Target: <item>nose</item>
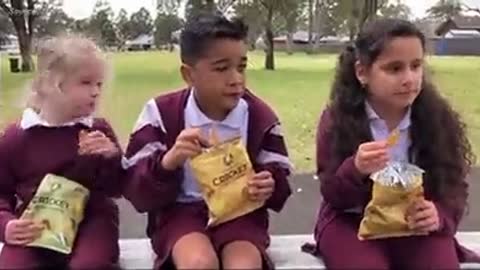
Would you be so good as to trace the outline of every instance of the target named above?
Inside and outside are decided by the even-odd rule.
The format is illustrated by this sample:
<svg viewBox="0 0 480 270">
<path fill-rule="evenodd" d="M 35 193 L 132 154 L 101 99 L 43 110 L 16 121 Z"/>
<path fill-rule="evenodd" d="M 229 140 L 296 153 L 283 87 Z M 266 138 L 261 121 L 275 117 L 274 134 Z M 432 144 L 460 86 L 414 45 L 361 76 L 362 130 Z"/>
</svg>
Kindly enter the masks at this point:
<svg viewBox="0 0 480 270">
<path fill-rule="evenodd" d="M 244 75 L 243 73 L 238 71 L 239 70 L 233 70 L 230 81 L 230 85 L 232 86 L 236 86 L 243 85 L 244 81 Z"/>
<path fill-rule="evenodd" d="M 404 80 L 404 85 L 410 86 L 411 85 L 418 79 L 419 75 L 419 71 L 414 69 L 408 68 L 405 73 Z"/>
</svg>

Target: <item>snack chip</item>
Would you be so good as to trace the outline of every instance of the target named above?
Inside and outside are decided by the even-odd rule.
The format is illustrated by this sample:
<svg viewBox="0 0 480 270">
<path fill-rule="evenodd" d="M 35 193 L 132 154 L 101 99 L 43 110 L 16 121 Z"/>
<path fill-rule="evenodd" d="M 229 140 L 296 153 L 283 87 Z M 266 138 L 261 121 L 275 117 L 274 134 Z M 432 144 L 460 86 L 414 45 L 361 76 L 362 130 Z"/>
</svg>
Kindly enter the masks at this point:
<svg viewBox="0 0 480 270">
<path fill-rule="evenodd" d="M 72 249 L 79 225 L 83 219 L 84 215 L 85 206 L 89 196 L 89 190 L 83 186 L 77 183 L 60 176 L 51 174 L 47 174 L 40 184 L 36 193 L 25 210 L 20 218 L 24 219 L 28 218 L 43 224 L 44 228 L 39 238 L 38 238 L 26 246 L 45 248 L 66 254 L 70 254 Z"/>
<path fill-rule="evenodd" d="M 375 173 L 370 176 L 374 182 L 372 192 L 372 197 L 365 210 L 364 215 L 359 228 L 358 237 L 361 240 L 386 238 L 416 235 L 421 234 L 410 229 L 406 220 L 407 211 L 411 204 L 418 200 L 423 198 L 423 170 L 416 166 L 408 163 L 392 162 L 387 167 L 380 171 Z"/>
<path fill-rule="evenodd" d="M 398 142 L 400 135 L 400 131 L 397 129 L 395 129 L 389 136 L 387 139 L 387 144 L 390 148 L 391 147 L 398 143 Z"/>
<path fill-rule="evenodd" d="M 254 173 L 251 162 L 245 148 L 242 143 L 240 138 L 236 138 L 213 146 L 204 150 L 204 152 L 190 160 L 190 164 L 193 172 L 197 180 L 209 210 L 209 217 L 208 226 L 214 226 L 237 218 L 262 207 L 263 202 L 259 202 L 250 200 L 248 194 L 248 180 L 252 177 Z M 214 131 L 211 132 L 215 135 Z"/>
</svg>

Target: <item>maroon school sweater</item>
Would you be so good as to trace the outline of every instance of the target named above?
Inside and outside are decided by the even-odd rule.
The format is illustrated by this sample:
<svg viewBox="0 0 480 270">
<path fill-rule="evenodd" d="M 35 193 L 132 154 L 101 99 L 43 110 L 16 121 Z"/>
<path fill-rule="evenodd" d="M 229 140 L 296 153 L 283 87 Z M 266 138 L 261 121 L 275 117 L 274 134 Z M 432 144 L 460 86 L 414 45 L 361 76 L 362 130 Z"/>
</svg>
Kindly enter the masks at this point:
<svg viewBox="0 0 480 270">
<path fill-rule="evenodd" d="M 144 109 L 145 114 L 138 120 L 144 123 L 141 127 L 137 127 L 131 137 L 126 153 L 124 168 L 127 168 L 127 179 L 125 185 L 124 196 L 131 201 L 135 208 L 140 212 L 148 212 L 149 218 L 147 233 L 151 235 L 159 222 L 163 210 L 174 205 L 180 192 L 183 173 L 181 168 L 174 171 L 168 171 L 161 166 L 161 161 L 165 153 L 173 146 L 178 135 L 184 128 L 184 110 L 191 90 L 185 89 L 157 97 L 150 102 L 154 104 Z M 263 209 L 262 214 L 257 216 L 259 223 L 268 226 L 268 215 L 267 208 L 277 211 L 281 210 L 291 193 L 291 189 L 288 180 L 290 169 L 285 163 L 288 158 L 286 146 L 283 137 L 277 130 L 280 124 L 278 119 L 270 107 L 248 90 L 243 97 L 247 103 L 249 112 L 248 127 L 247 150 L 255 171 L 267 170 L 271 172 L 275 181 L 275 190 Z M 268 162 L 261 162 L 262 151 L 272 153 L 278 157 L 279 163 L 274 158 Z"/>
<path fill-rule="evenodd" d="M 115 157 L 107 159 L 97 155 L 83 156 L 78 155 L 78 137 L 80 130 L 84 129 L 90 131 L 97 130 L 101 131 L 114 141 L 119 146 L 111 126 L 104 119 L 95 119 L 91 128 L 79 123 L 72 126 L 56 127 L 35 126 L 24 130 L 17 124 L 9 126 L 0 137 L 0 241 L 5 241 L 5 226 L 9 220 L 17 218 L 29 203 L 45 175 L 51 173 L 68 178 L 81 184 L 88 188 L 91 193 L 86 209 L 85 215 L 96 214 L 114 215 L 111 220 L 118 220 L 118 211 L 111 197 L 118 197 L 121 192 L 120 180 L 123 173 L 121 166 L 121 153 Z"/>
<path fill-rule="evenodd" d="M 318 242 L 326 226 L 339 215 L 343 215 L 345 210 L 353 208 L 359 208 L 364 209 L 371 198 L 372 182 L 366 175 L 362 175 L 354 165 L 354 153 L 348 158 L 343 161 L 338 168 L 331 168 L 332 157 L 331 148 L 331 142 L 327 134 L 331 128 L 332 122 L 331 112 L 327 109 L 323 113 L 321 117 L 317 132 L 316 152 L 317 158 L 317 172 L 321 185 L 321 193 L 323 200 L 320 207 L 318 218 L 315 230 L 315 238 Z M 438 211 L 441 227 L 437 233 L 454 236 L 461 218 L 461 214 L 450 208 L 438 201 L 434 201 Z M 459 252 L 460 261 L 475 262 L 480 262 L 480 257 L 476 254 L 460 246 L 457 241 L 457 249 Z M 427 188 L 424 195 L 427 199 L 432 197 Z"/>
</svg>

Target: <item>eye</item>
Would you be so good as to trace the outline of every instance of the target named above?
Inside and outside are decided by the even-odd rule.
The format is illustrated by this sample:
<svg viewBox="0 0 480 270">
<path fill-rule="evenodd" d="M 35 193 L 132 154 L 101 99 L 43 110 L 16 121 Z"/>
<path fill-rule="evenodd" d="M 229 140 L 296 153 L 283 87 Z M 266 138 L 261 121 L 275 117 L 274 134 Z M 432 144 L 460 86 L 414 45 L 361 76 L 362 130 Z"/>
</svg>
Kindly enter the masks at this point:
<svg viewBox="0 0 480 270">
<path fill-rule="evenodd" d="M 238 71 L 241 73 L 244 73 L 247 67 L 246 64 L 243 64 L 238 67 Z"/>
<path fill-rule="evenodd" d="M 91 83 L 91 81 L 87 80 L 82 80 L 81 83 L 83 85 L 90 85 Z"/>
<path fill-rule="evenodd" d="M 403 69 L 403 65 L 399 63 L 395 63 L 387 65 L 386 70 L 390 73 L 397 73 L 401 71 Z"/>
<path fill-rule="evenodd" d="M 228 67 L 226 66 L 223 66 L 219 67 L 215 67 L 214 70 L 218 72 L 224 72 L 228 70 Z"/>
</svg>

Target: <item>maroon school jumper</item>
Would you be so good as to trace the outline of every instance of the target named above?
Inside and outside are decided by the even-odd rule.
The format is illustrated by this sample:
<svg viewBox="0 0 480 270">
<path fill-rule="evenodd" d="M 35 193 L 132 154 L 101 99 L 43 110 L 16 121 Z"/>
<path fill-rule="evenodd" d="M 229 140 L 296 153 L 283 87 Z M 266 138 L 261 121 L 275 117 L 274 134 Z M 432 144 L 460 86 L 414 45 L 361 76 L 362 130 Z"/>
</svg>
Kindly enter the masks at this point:
<svg viewBox="0 0 480 270">
<path fill-rule="evenodd" d="M 88 127 L 80 123 L 70 126 L 56 127 L 34 126 L 24 130 L 18 125 L 13 125 L 7 128 L 0 139 L 0 241 L 5 242 L 5 227 L 8 221 L 19 217 L 33 196 L 41 181 L 46 174 L 51 173 L 62 176 L 82 184 L 90 190 L 91 194 L 85 210 L 85 217 L 80 226 L 72 253 L 68 256 L 45 249 L 4 245 L 0 257 L 0 269 L 29 269 L 41 267 L 57 267 L 61 264 L 66 264 L 73 269 L 105 269 L 116 267 L 119 255 L 118 240 L 119 236 L 118 225 L 118 208 L 112 198 L 121 195 L 121 188 L 119 180 L 122 176 L 121 159 L 121 154 L 108 160 L 100 156 L 78 156 L 78 143 L 79 131 L 83 129 L 90 131 L 99 130 L 104 133 L 118 145 L 114 132 L 106 121 L 102 119 L 94 119 L 92 127 Z"/>
<path fill-rule="evenodd" d="M 124 194 L 140 212 L 148 212 L 149 219 L 147 233 L 158 256 L 155 264 L 157 269 L 165 267 L 173 246 L 183 235 L 193 232 L 204 232 L 211 238 L 214 248 L 218 251 L 227 243 L 238 240 L 244 240 L 249 241 L 257 247 L 263 255 L 265 267 L 273 267 L 265 251 L 269 244 L 268 225 L 268 208 L 278 211 L 282 209 L 291 192 L 287 177 L 290 173 L 289 169 L 276 162 L 265 164 L 256 163 L 260 151 L 264 150 L 275 153 L 287 159 L 287 153 L 283 137 L 272 130 L 279 125 L 277 117 L 267 105 L 248 91 L 243 97 L 248 104 L 249 112 L 247 150 L 252 161 L 255 171 L 267 170 L 271 172 L 275 181 L 275 190 L 271 198 L 266 202 L 266 206 L 245 216 L 207 230 L 205 229 L 208 217 L 207 209 L 203 203 L 176 203 L 177 197 L 180 193 L 183 169 L 168 171 L 161 167 L 161 160 L 166 151 L 174 145 L 177 136 L 184 128 L 184 111 L 190 91 L 186 89 L 158 97 L 152 101 L 154 106 L 150 108 L 150 115 L 157 115 L 156 119 L 142 119 L 146 124 L 132 134 L 126 154 L 128 178 Z M 151 152 L 147 155 L 141 154 Z"/>
<path fill-rule="evenodd" d="M 321 181 L 321 192 L 323 200 L 319 213 L 315 233 L 315 237 L 317 244 L 316 254 L 322 257 L 328 267 L 332 269 L 353 269 L 357 268 L 368 269 L 437 269 L 455 269 L 459 267 L 459 262 L 480 262 L 479 257 L 474 253 L 460 246 L 454 237 L 460 217 L 439 203 L 434 202 L 439 212 L 441 227 L 440 231 L 433 233 L 428 236 L 392 238 L 383 240 L 358 241 L 357 234 L 362 215 L 353 213 L 346 213 L 345 210 L 358 207 L 365 208 L 371 197 L 372 181 L 360 173 L 354 165 L 354 157 L 347 158 L 335 171 L 329 170 L 331 159 L 330 147 L 331 143 L 326 135 L 331 125 L 331 117 L 328 108 L 322 115 L 317 134 L 317 172 Z M 431 197 L 427 190 L 426 198 Z"/>
</svg>

